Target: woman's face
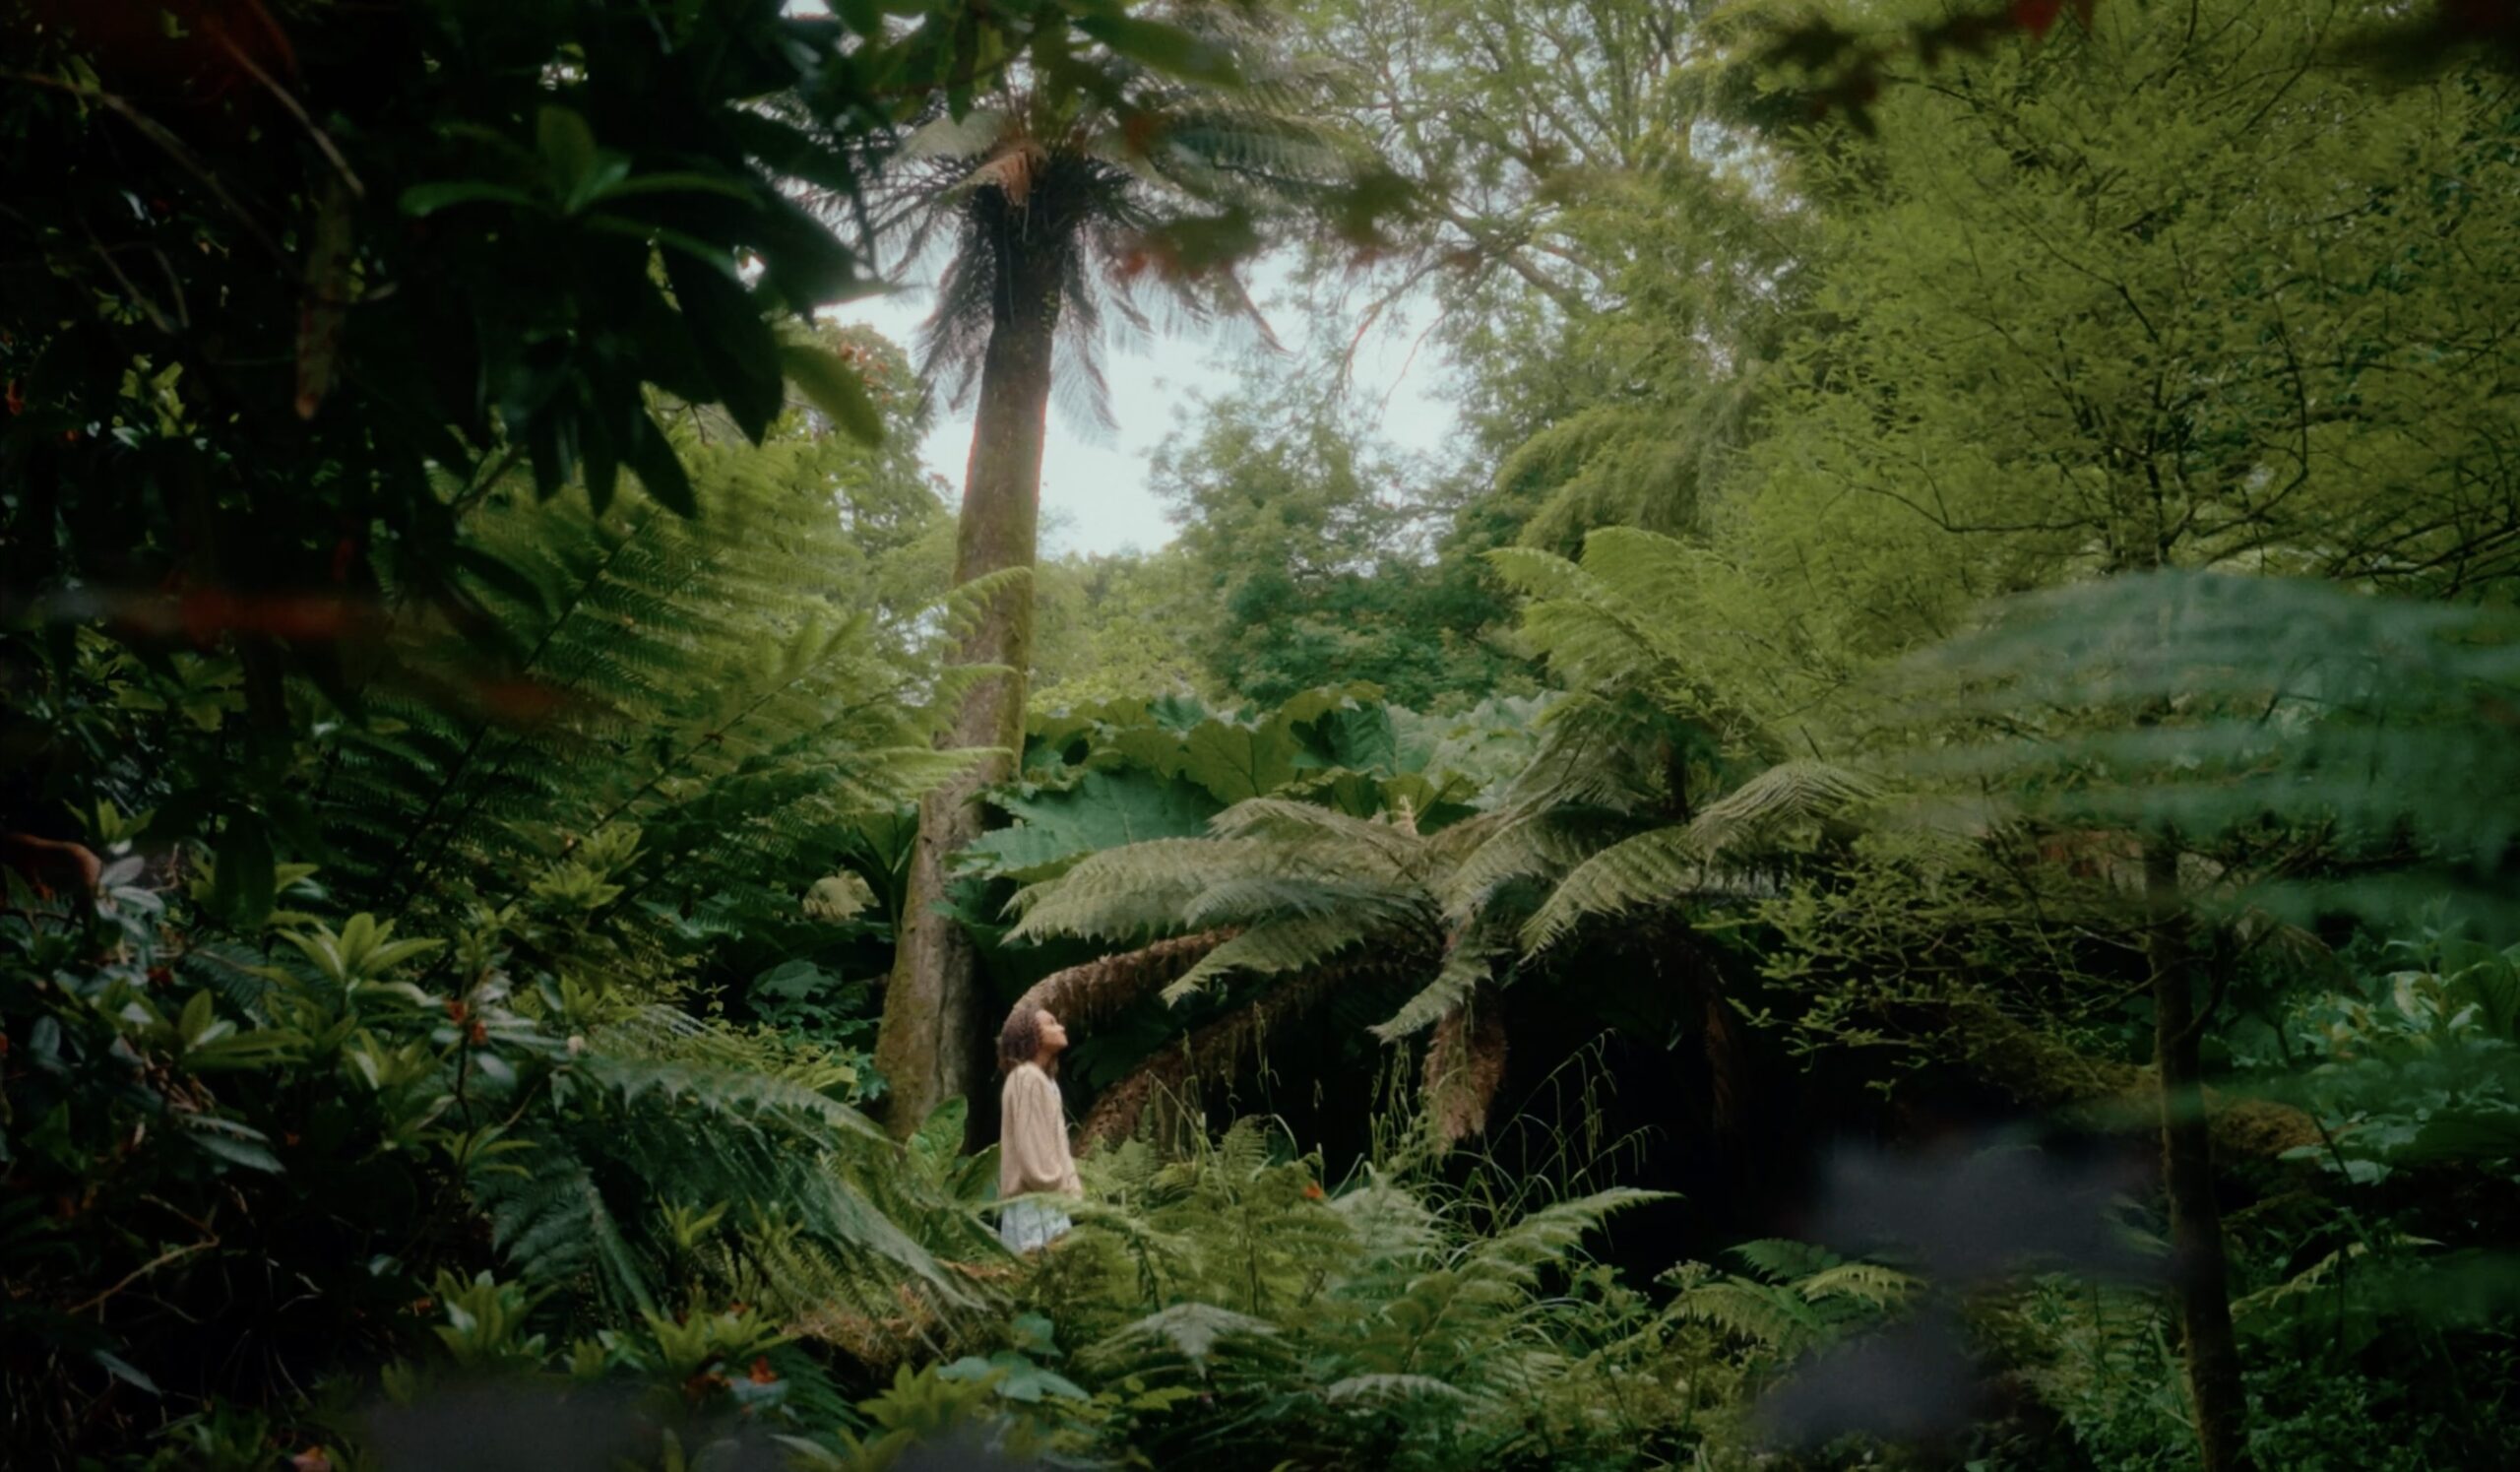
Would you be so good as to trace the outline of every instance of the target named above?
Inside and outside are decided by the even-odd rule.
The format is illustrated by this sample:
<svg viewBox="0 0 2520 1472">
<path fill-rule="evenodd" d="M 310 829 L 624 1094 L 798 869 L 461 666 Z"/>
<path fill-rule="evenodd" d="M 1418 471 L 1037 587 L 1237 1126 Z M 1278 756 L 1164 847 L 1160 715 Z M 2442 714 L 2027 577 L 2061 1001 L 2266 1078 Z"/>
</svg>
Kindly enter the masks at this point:
<svg viewBox="0 0 2520 1472">
<path fill-rule="evenodd" d="M 1065 1049 L 1068 1043 L 1067 1033 L 1057 1017 L 1045 1009 L 1040 1013 L 1038 1036 L 1040 1056 L 1045 1059 L 1056 1056 Z"/>
</svg>

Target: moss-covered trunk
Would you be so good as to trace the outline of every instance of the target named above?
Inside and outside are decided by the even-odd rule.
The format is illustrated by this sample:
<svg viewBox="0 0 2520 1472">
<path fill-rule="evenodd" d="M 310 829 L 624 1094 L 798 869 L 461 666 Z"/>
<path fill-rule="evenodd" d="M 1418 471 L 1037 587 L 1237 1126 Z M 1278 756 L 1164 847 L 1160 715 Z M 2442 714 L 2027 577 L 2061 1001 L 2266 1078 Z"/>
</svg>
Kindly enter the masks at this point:
<svg viewBox="0 0 2520 1472">
<path fill-rule="evenodd" d="M 982 830 L 979 789 L 1008 775 L 1022 742 L 1034 630 L 1034 593 L 1028 580 L 995 596 L 957 650 L 956 663 L 1005 667 L 971 689 L 945 739 L 959 746 L 1003 748 L 1009 754 L 979 764 L 924 798 L 910 872 L 907 901 L 880 1027 L 876 1060 L 891 1089 L 885 1120 L 896 1136 L 908 1137 L 940 1102 L 971 1094 L 986 1073 L 993 1023 L 980 996 L 974 949 L 957 923 L 933 911 L 950 884 L 947 861 Z M 1058 303 L 1054 277 L 1009 254 L 1006 293 L 986 351 L 960 518 L 954 582 L 958 586 L 1006 569 L 1033 567 L 1037 554 L 1040 483 Z M 973 1098 L 975 1125 L 994 1115 L 985 1099 Z"/>
</svg>

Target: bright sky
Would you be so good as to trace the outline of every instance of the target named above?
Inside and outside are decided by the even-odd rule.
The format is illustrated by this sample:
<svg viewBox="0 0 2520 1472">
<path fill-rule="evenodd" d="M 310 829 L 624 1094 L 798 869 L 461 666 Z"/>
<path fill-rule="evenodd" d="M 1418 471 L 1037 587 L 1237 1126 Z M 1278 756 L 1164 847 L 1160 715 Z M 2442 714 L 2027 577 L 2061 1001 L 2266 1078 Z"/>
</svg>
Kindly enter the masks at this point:
<svg viewBox="0 0 2520 1472">
<path fill-rule="evenodd" d="M 1165 436 L 1189 418 L 1196 398 L 1229 396 L 1239 379 L 1240 350 L 1194 336 L 1159 340 L 1138 352 L 1109 350 L 1103 364 L 1119 428 L 1116 435 L 1084 435 L 1054 407 L 1049 416 L 1042 477 L 1043 553 L 1104 553 L 1163 545 L 1174 533 L 1148 482 L 1149 458 Z M 1351 391 L 1367 411 L 1379 406 L 1382 435 L 1405 451 L 1438 453 L 1454 430 L 1458 416 L 1444 397 L 1444 366 L 1431 344 L 1411 354 L 1423 312 L 1416 320 L 1379 328 L 1357 350 Z M 870 325 L 910 351 L 932 304 L 932 293 L 924 282 L 887 296 L 851 303 L 835 314 L 840 320 Z M 960 412 L 942 408 L 922 447 L 922 459 L 959 496 L 974 419 L 969 404 Z M 1306 356 L 1305 320 L 1284 289 L 1284 267 L 1264 260 L 1252 276 L 1266 316 L 1292 355 Z"/>
</svg>

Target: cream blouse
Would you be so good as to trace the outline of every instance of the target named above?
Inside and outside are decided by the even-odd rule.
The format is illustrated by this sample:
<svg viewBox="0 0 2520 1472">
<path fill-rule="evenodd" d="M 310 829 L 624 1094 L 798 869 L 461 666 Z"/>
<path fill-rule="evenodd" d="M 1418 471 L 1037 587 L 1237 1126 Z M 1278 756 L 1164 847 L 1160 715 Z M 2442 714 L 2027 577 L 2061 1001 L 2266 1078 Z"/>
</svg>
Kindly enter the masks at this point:
<svg viewBox="0 0 2520 1472">
<path fill-rule="evenodd" d="M 1053 1192 L 1080 1197 L 1082 1192 L 1069 1142 L 1061 1096 L 1056 1084 L 1039 1065 L 1029 1062 L 1018 1065 L 1007 1076 L 1001 1094 L 1001 1147 L 999 1193 L 1001 1199 L 1034 1192 Z"/>
</svg>

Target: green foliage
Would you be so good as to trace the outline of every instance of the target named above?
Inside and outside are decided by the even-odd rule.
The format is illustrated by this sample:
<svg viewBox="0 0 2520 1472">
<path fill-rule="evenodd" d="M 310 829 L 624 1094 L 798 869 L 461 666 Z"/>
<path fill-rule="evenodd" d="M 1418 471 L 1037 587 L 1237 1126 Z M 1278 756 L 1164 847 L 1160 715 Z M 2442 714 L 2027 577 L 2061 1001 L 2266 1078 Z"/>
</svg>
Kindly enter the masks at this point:
<svg viewBox="0 0 2520 1472">
<path fill-rule="evenodd" d="M 1079 1056 L 1089 1079 L 1110 1083 L 1131 1063 L 1139 1070 L 1110 1091 L 1118 1129 L 1161 1089 L 1150 1070 L 1180 1068 L 1200 1077 L 1233 1065 L 1275 1026 L 1319 1002 L 1335 967 L 1340 1007 L 1389 1038 L 1420 1030 L 1461 1005 L 1502 956 L 1485 930 L 1465 938 L 1448 929 L 1441 896 L 1448 876 L 1491 825 L 1475 807 L 1482 781 L 1529 748 L 1533 704 L 1492 701 L 1452 722 L 1436 721 L 1341 691 L 1312 691 L 1273 711 L 1217 717 L 1185 702 L 1118 704 L 1035 721 L 1033 784 L 998 800 L 1023 823 L 984 838 L 968 851 L 975 871 L 1032 880 L 1010 900 L 1009 943 L 1065 938 L 1133 947 L 1183 933 L 1214 932 L 1201 953 L 1143 977 L 1113 957 L 1125 994 L 1100 986 L 1089 1003 L 1102 1018 Z M 1110 825 L 1170 835 L 1105 846 Z"/>
<path fill-rule="evenodd" d="M 1737 1245 L 1732 1251 L 1750 1270 L 1748 1274 L 1721 1273 L 1705 1263 L 1682 1263 L 1664 1276 L 1676 1290 L 1666 1312 L 1680 1320 L 1706 1324 L 1753 1348 L 1756 1368 L 1772 1371 L 1787 1367 L 1802 1355 L 1874 1325 L 1918 1295 L 1921 1285 L 1914 1276 L 1875 1262 L 1846 1260 L 1822 1248 L 1792 1241 L 1766 1240 Z"/>
<path fill-rule="evenodd" d="M 1764 1458 L 1750 1392 L 1922 1304 L 1966 1331 L 2011 1409 L 1924 1454 L 2000 1466 L 2186 1466 L 2201 1419 L 2178 1383 L 2197 1315 L 2147 1287 L 2043 1278 L 1952 1294 L 1887 1265 L 1767 1240 L 1641 1284 L 1587 1253 L 1657 1184 L 1806 1135 L 2001 1101 L 2092 1130 L 2205 1118 L 2215 1156 L 2172 1217 L 2219 1201 L 2226 1225 L 2180 1250 L 2227 1258 L 2249 1452 L 2265 1467 L 2511 1465 L 2520 1023 L 2510 800 L 2514 113 L 2508 75 L 2443 54 L 2390 82 L 2335 53 L 2411 16 L 2340 4 L 1872 9 L 1861 33 L 1766 8 L 1321 0 L 1266 21 L 1243 5 L 898 7 L 410 5 L 377 28 L 328 3 L 129 20 L 49 0 L 18 6 L 0 130 L 19 189 L 0 210 L 0 1421 L 22 1456 L 157 1468 L 363 1464 L 353 1403 L 426 1413 L 496 1382 L 559 1405 L 635 1407 L 626 1457 L 680 1472 L 779 1442 L 801 1466 L 875 1468 L 972 1452 L 1121 1465 L 1721 1466 Z M 908 909 L 914 800 L 970 757 L 935 744 L 978 672 L 937 666 L 1021 568 L 934 599 L 956 558 L 906 362 L 879 340 L 803 324 L 869 282 L 828 220 L 951 246 L 927 365 L 952 387 L 1010 314 L 1043 303 L 1091 413 L 1094 351 L 1161 306 L 1256 321 L 1233 271 L 1297 200 L 1311 304 L 1365 293 L 1330 342 L 1442 299 L 1430 335 L 1463 368 L 1461 444 L 1437 465 L 1388 452 L 1309 364 L 1208 411 L 1159 461 L 1182 535 L 1159 555 L 1047 565 L 1028 737 L 946 904 L 1012 991 L 1038 978 L 1089 1020 L 1063 1078 L 1093 1104 L 1077 1231 L 1032 1259 L 1004 1253 L 984 1225 L 996 1165 L 955 1100 L 896 1145 L 865 1122 L 870 988 Z M 1529 1036 L 1605 1023 L 1805 1067 L 1714 1105 L 1758 1127 L 1564 1172 L 1509 1172 L 1463 1149 Z M 1202 1089 L 1248 1066 L 1425 1093 L 1349 1180 L 1254 1122 L 1207 1136 Z M 1709 1256 L 1712 1214 L 1619 1254 Z M 1316 1010 L 1331 1051 L 1292 1053 L 1286 1020 Z"/>
<path fill-rule="evenodd" d="M 1595 1465 L 1647 1465 L 1671 1454 L 1692 1411 L 1689 1393 L 1670 1385 L 1666 1344 L 1643 1300 L 1584 1261 L 1583 1245 L 1614 1214 L 1651 1197 L 1629 1189 L 1566 1199 L 1478 1225 L 1470 1201 L 1431 1184 L 1376 1174 L 1332 1196 L 1320 1184 L 1317 1159 L 1284 1156 L 1254 1120 L 1166 1163 L 1138 1142 L 1088 1163 L 1093 1198 L 1029 1289 L 1044 1313 L 1085 1346 L 1072 1359 L 1085 1387 L 1138 1386 L 1172 1397 L 1144 1411 L 1121 1444 L 1158 1466 L 1189 1458 L 1229 1466 L 1369 1462 L 1404 1467 L 1485 1467 L 1523 1457 L 1551 1457 Z"/>
<path fill-rule="evenodd" d="M 378 1364 L 409 1330 L 408 1305 L 430 1296 L 448 1314 L 436 1337 L 461 1370 L 537 1365 L 547 1341 L 528 1321 L 579 1334 L 709 1285 L 783 1313 L 840 1303 L 896 1305 L 899 1285 L 916 1282 L 940 1310 L 971 1301 L 975 1289 L 934 1254 L 988 1255 L 976 1222 L 922 1178 L 895 1172 L 882 1135 L 825 1093 L 811 1053 L 775 1053 L 680 1015 L 626 1007 L 563 976 L 532 974 L 495 927 L 461 933 L 452 986 L 429 985 L 421 968 L 442 947 L 360 913 L 337 928 L 312 923 L 259 950 L 219 938 L 195 904 L 145 884 L 140 860 L 120 857 L 107 895 L 85 910 L 17 887 L 0 999 L 13 1047 L 5 1143 L 12 1238 L 7 1332 L 39 1371 L 8 1381 L 13 1416 L 29 1445 L 140 1419 L 158 1394 L 179 1411 L 214 1395 L 286 1414 L 266 1398 L 287 1382 Z M 243 1362 L 208 1351 L 245 1320 L 264 1324 Z M 658 1325 L 659 1362 L 680 1378 L 697 1353 Z M 292 1264 L 286 1283 L 242 1270 L 275 1254 Z"/>
<path fill-rule="evenodd" d="M 2262 1284 L 2235 1300 L 2234 1312 L 2251 1357 L 2252 1452 L 2270 1466 L 2409 1468 L 2496 1463 L 2512 1451 L 2508 1422 L 2473 1398 L 2477 1387 L 2496 1383 L 2511 1355 L 2507 1334 L 2461 1332 L 2467 1318 L 2449 1300 L 2480 1294 L 2488 1304 L 2510 1294 L 2509 1274 L 2482 1277 L 2409 1240 L 2384 1241 L 2369 1248 L 2359 1242 L 2293 1271 L 2279 1255 L 2260 1271 Z M 1986 1309 L 1980 1321 L 1988 1339 L 2021 1365 L 2025 1383 L 2061 1419 L 2079 1453 L 2102 1466 L 2140 1468 L 2184 1465 L 2175 1445 L 2186 1418 L 2169 1343 L 2170 1316 L 2155 1295 L 2046 1279 Z"/>
<path fill-rule="evenodd" d="M 2412 907 L 2450 901 L 2503 927 L 2502 877 L 2516 818 L 2496 798 L 2508 752 L 2493 712 L 2512 687 L 2507 623 L 2498 610 L 2372 597 L 2315 582 L 2164 572 L 2061 589 L 2003 608 L 1991 628 L 1919 658 L 1917 698 L 1930 716 L 1978 735 L 1916 764 L 1960 790 L 1962 821 L 2026 813 L 2048 823 L 2164 830 L 2218 849 L 2213 901 L 2299 918 L 2339 909 L 2403 923 Z M 2042 711 L 2028 720 L 1994 712 Z"/>
<path fill-rule="evenodd" d="M 492 494 L 472 519 L 484 576 L 462 580 L 476 608 L 499 629 L 501 681 L 532 692 L 534 716 L 452 707 L 423 690 L 374 697 L 368 722 L 344 725 L 315 758 L 317 822 L 341 851 L 340 880 L 352 892 L 426 918 L 536 897 L 578 912 L 556 952 L 570 963 L 663 983 L 680 959 L 727 934 L 795 922 L 797 880 L 763 885 L 761 875 L 842 872 L 855 858 L 854 817 L 892 810 L 958 763 L 929 749 L 934 719 L 903 703 L 908 673 L 882 655 L 874 610 L 826 593 L 863 551 L 833 511 L 831 442 L 797 435 L 762 452 L 704 449 L 693 460 L 709 516 L 688 522 L 626 498 L 601 518 L 568 496 L 540 502 Z M 443 632 L 422 627 L 408 636 L 407 665 L 446 658 Z M 481 874 L 533 875 L 529 884 L 490 889 Z"/>
<path fill-rule="evenodd" d="M 1210 683 L 1260 703 L 1282 702 L 1307 688 L 1353 681 L 1371 682 L 1397 703 L 1419 709 L 1463 703 L 1524 683 L 1515 658 L 1493 642 L 1506 610 L 1497 590 L 1470 568 L 1434 555 L 1432 529 L 1447 507 L 1428 471 L 1377 446 L 1302 374 L 1273 376 L 1234 397 L 1203 406 L 1196 431 L 1179 431 L 1157 452 L 1149 474 L 1180 531 L 1164 555 L 1178 561 L 1185 586 L 1177 616 Z"/>
<path fill-rule="evenodd" d="M 2331 989 L 2300 988 L 2235 1040 L 2251 1081 L 2308 1109 L 2319 1119 L 2322 1140 L 2297 1152 L 2358 1184 L 2378 1184 L 2403 1171 L 2454 1167 L 2520 1181 L 2520 947 L 2492 948 L 2438 928 L 2419 937 L 2386 941 L 2344 970 Z"/>
<path fill-rule="evenodd" d="M 664 403 L 718 407 L 719 422 L 757 442 L 783 409 L 789 372 L 857 433 L 873 433 L 875 396 L 844 358 L 799 340 L 783 351 L 774 327 L 865 288 L 860 258 L 789 197 L 789 179 L 852 197 L 888 149 L 890 130 L 968 78 L 974 50 L 1037 47 L 1044 94 L 1105 90 L 1119 51 L 1075 47 L 1071 11 L 1052 3 L 986 19 L 944 5 L 908 17 L 790 18 L 775 0 L 731 0 L 656 17 L 574 3 L 498 16 L 465 0 L 430 0 L 384 26 L 336 4 L 195 27 L 44 1 L 11 6 L 12 62 L 0 129 L 17 175 L 1 236 L 0 374 L 10 411 L 0 438 L 11 628 L 95 624 L 161 670 L 213 645 L 241 666 L 222 696 L 239 715 L 217 770 L 166 773 L 186 800 L 158 810 L 163 842 L 222 833 L 239 898 L 259 902 L 271 850 L 308 848 L 285 682 L 302 677 L 338 705 L 356 698 L 380 615 L 413 608 L 466 617 L 467 513 L 511 467 L 529 466 L 537 495 L 581 482 L 600 515 L 629 472 L 651 501 L 687 514 L 697 497 Z M 13 750 L 54 734 L 12 700 Z M 11 757 L 12 807 L 29 758 Z"/>
<path fill-rule="evenodd" d="M 1181 696 L 1214 703 L 1220 688 L 1192 647 L 1190 634 L 1204 616 L 1191 566 L 1174 544 L 1152 552 L 1060 557 L 1039 565 L 1031 709 L 1038 714 L 1131 699 Z"/>
<path fill-rule="evenodd" d="M 1820 843 L 1843 841 L 1851 819 L 1880 796 L 1872 779 L 1835 763 L 1787 755 L 1808 733 L 1785 725 L 1784 691 L 1761 677 L 1765 655 L 1747 640 L 1707 631 L 1711 598 L 1728 587 L 1701 549 L 1666 536 L 1630 529 L 1606 529 L 1590 537 L 1580 562 L 1533 548 L 1500 549 L 1492 558 L 1510 583 L 1532 595 L 1524 609 L 1523 636 L 1578 693 L 1552 710 L 1541 747 L 1496 800 L 1501 821 L 1452 883 L 1448 908 L 1459 918 L 1479 913 L 1513 885 L 1546 885 L 1546 895 L 1519 927 L 1519 948 L 1535 953 L 1561 942 L 1587 921 L 1644 909 L 1719 906 L 1771 893 Z"/>
<path fill-rule="evenodd" d="M 1036 716 L 1030 725 L 1023 781 L 991 800 L 1020 825 L 984 837 L 966 851 L 974 870 L 1029 881 L 1052 877 L 1087 854 L 1142 839 L 1200 835 L 1213 816 L 1233 803 L 1259 798 L 1303 801 L 1360 819 L 1403 809 L 1429 828 L 1467 816 L 1483 788 L 1513 768 L 1541 707 L 1533 701 L 1493 700 L 1453 718 L 1427 717 L 1382 702 L 1368 685 L 1308 690 L 1274 708 L 1215 711 L 1188 699 L 1111 701 Z"/>
</svg>

